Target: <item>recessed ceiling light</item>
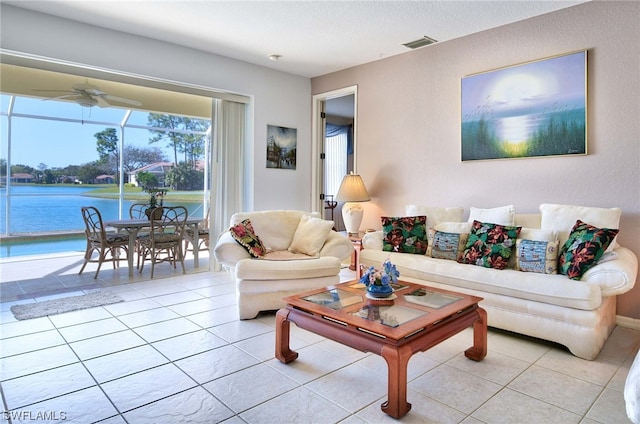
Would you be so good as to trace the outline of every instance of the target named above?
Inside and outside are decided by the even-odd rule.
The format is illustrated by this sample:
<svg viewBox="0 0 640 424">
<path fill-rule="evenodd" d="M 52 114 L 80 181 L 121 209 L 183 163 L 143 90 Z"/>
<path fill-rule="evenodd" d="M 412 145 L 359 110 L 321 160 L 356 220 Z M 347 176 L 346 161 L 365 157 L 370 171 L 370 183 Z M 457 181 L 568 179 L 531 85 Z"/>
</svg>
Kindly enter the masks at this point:
<svg viewBox="0 0 640 424">
<path fill-rule="evenodd" d="M 427 36 L 423 36 L 423 37 L 417 40 L 416 40 L 410 42 L 404 43 L 402 44 L 408 48 L 413 49 L 414 49 L 428 45 L 438 42 L 434 39 Z"/>
<path fill-rule="evenodd" d="M 273 61 L 278 61 L 282 56 L 278 54 L 271 54 L 270 56 L 269 54 L 269 59 Z"/>
</svg>

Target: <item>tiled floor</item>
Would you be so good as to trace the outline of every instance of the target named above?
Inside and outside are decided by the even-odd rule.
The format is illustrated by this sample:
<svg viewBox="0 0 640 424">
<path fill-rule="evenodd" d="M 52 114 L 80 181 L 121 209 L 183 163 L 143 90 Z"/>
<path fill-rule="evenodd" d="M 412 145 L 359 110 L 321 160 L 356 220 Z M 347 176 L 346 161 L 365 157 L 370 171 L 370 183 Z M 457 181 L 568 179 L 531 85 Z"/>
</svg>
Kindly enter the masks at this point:
<svg viewBox="0 0 640 424">
<path fill-rule="evenodd" d="M 115 271 L 106 266 L 97 282 L 90 271 L 78 278 L 81 257 L 76 254 L 45 259 L 25 258 L 0 263 L 2 301 L 0 315 L 1 381 L 3 412 L 0 422 L 131 423 L 380 423 L 396 421 L 382 413 L 379 406 L 386 399 L 386 365 L 377 355 L 359 352 L 292 326 L 291 347 L 300 353 L 296 361 L 286 365 L 274 359 L 274 313 L 268 313 L 249 321 L 237 320 L 234 286 L 226 273 L 192 271 L 184 276 L 166 266 L 158 267 L 159 277 L 149 282 L 144 274 L 129 281 L 125 268 Z M 414 407 L 401 421 L 411 423 L 627 423 L 622 392 L 624 381 L 640 342 L 640 331 L 617 327 L 596 361 L 585 361 L 572 356 L 563 347 L 490 329 L 488 357 L 478 363 L 466 359 L 462 352 L 471 345 L 471 330 L 460 334 L 426 352 L 415 355 L 410 362 L 408 399 Z M 16 321 L 9 309 L 12 304 L 75 295 L 83 287 L 89 290 L 101 289 L 119 294 L 126 302 L 24 321 Z M 344 269 L 343 280 L 352 279 L 353 273 Z"/>
</svg>

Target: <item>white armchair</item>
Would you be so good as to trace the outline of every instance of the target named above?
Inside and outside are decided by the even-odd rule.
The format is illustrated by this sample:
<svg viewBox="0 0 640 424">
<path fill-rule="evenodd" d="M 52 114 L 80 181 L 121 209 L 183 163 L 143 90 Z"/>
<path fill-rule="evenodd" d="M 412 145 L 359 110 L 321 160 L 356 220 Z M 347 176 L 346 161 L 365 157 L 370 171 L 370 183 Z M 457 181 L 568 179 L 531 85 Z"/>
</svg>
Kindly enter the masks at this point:
<svg viewBox="0 0 640 424">
<path fill-rule="evenodd" d="M 350 240 L 345 236 L 331 230 L 332 222 L 318 219 L 318 214 L 301 211 L 283 210 L 248 212 L 233 214 L 230 224 L 232 228 L 249 219 L 254 232 L 264 247 L 264 254 L 259 258 L 253 257 L 246 248 L 234 239 L 232 233 L 228 230 L 221 234 L 214 249 L 216 260 L 235 275 L 238 310 L 240 319 L 254 319 L 260 311 L 280 309 L 285 304 L 282 298 L 300 292 L 339 283 L 339 274 L 342 260 L 350 256 L 354 248 Z"/>
</svg>

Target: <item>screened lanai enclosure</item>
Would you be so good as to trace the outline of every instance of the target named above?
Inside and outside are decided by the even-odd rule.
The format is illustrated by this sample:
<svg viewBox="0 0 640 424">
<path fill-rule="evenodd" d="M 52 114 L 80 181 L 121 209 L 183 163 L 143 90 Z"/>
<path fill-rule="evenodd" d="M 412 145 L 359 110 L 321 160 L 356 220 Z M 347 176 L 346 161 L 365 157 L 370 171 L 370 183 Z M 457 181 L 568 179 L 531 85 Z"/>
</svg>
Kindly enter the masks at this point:
<svg viewBox="0 0 640 424">
<path fill-rule="evenodd" d="M 0 105 L 1 148 L 0 153 L 0 217 L 1 257 L 84 249 L 84 225 L 80 212 L 81 206 L 97 206 L 106 220 L 127 218 L 131 204 L 147 202 L 151 194 L 143 192 L 141 179 L 152 174 L 155 187 L 166 192 L 163 202 L 166 206 L 181 205 L 187 207 L 190 216 L 203 218 L 210 214 L 213 233 L 228 221 L 229 201 L 235 207 L 242 202 L 242 189 L 231 198 L 220 194 L 219 185 L 235 185 L 243 171 L 239 166 L 219 166 L 231 154 L 233 163 L 241 165 L 243 148 L 225 149 L 227 143 L 243 145 L 246 101 L 243 97 L 219 98 L 205 90 L 196 90 L 172 86 L 169 90 L 17 66 L 2 63 Z"/>
</svg>

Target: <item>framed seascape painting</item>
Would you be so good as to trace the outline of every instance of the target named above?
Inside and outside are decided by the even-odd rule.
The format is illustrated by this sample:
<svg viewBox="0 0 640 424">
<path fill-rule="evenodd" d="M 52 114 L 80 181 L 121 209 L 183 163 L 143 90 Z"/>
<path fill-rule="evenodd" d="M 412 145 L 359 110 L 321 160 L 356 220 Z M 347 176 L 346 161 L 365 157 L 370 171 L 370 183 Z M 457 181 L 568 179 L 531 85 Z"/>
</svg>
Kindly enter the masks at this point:
<svg viewBox="0 0 640 424">
<path fill-rule="evenodd" d="M 267 140 L 266 163 L 266 168 L 296 169 L 297 139 L 297 129 L 271 125 L 267 125 Z"/>
<path fill-rule="evenodd" d="M 461 151 L 462 161 L 567 155 L 583 155 L 587 153 L 587 110 L 586 75 L 587 51 L 581 51 L 464 77 L 461 81 Z"/>
</svg>

